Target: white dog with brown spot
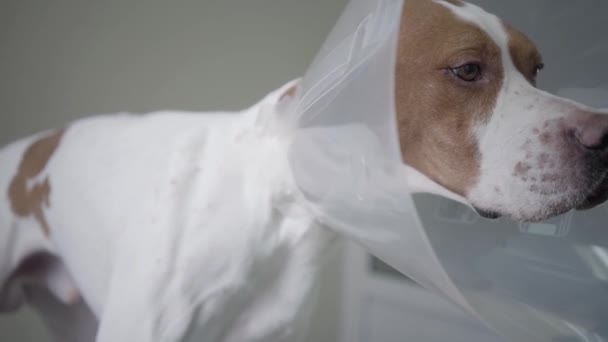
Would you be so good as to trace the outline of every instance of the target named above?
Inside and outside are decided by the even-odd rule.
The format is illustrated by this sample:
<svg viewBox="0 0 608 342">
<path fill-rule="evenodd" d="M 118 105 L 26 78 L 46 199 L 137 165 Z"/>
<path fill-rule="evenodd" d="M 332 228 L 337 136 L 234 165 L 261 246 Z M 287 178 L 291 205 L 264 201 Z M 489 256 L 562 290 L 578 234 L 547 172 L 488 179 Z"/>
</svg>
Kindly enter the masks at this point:
<svg viewBox="0 0 608 342">
<path fill-rule="evenodd" d="M 76 121 L 62 130 L 45 132 L 13 143 L 0 151 L 0 190 L 6 194 L 0 202 L 0 309 L 10 312 L 26 301 L 37 308 L 58 341 L 186 341 L 194 335 L 205 341 L 293 341 L 305 330 L 314 286 L 324 250 L 329 246 L 335 233 L 317 223 L 315 215 L 298 199 L 286 155 L 291 136 L 276 121 L 298 96 L 298 81 L 291 82 L 240 114 L 162 112 L 145 115 L 109 115 Z M 525 221 L 541 220 L 574 208 L 591 208 L 607 197 L 608 119 L 598 111 L 535 89 L 535 80 L 544 63 L 534 45 L 522 34 L 476 6 L 456 1 L 408 0 L 404 9 L 395 74 L 398 121 L 403 157 L 407 164 L 446 188 L 464 197 L 486 217 L 506 216 Z"/>
</svg>

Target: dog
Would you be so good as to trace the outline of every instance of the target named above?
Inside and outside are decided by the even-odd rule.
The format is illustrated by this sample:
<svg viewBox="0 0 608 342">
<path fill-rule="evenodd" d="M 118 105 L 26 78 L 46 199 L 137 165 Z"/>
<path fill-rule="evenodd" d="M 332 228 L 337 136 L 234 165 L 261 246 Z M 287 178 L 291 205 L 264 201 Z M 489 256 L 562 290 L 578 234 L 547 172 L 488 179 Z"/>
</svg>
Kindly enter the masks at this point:
<svg viewBox="0 0 608 342">
<path fill-rule="evenodd" d="M 36 308 L 57 341 L 294 341 L 305 332 L 320 264 L 337 235 L 321 224 L 298 196 L 287 158 L 291 131 L 281 121 L 299 97 L 298 79 L 276 90 L 255 105 L 239 113 L 158 112 L 145 115 L 117 114 L 88 118 L 14 142 L 0 150 L 0 189 L 5 195 L 0 202 L 0 310 L 9 312 L 26 302 Z M 538 221 L 574 209 L 589 209 L 608 198 L 608 118 L 600 111 L 537 89 L 535 83 L 544 61 L 534 44 L 523 34 L 477 6 L 456 0 L 407 0 L 404 5 L 395 73 L 396 110 L 403 161 L 436 183 L 461 196 L 487 218 L 505 216 L 518 221 Z"/>
</svg>

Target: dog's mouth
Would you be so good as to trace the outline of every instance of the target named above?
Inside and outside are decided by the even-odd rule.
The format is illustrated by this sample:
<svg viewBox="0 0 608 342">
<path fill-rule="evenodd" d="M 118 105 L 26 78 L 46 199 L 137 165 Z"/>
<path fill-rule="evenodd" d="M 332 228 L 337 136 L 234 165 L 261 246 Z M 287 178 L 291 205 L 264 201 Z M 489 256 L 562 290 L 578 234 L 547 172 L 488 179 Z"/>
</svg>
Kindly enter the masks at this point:
<svg viewBox="0 0 608 342">
<path fill-rule="evenodd" d="M 594 208 L 599 205 L 607 201 L 608 199 L 608 177 L 604 177 L 604 179 L 588 197 L 580 204 L 576 208 L 576 210 L 588 210 Z"/>
<path fill-rule="evenodd" d="M 503 215 L 495 211 L 477 208 L 475 208 L 475 211 L 482 217 L 486 219 L 494 220 L 499 218 Z"/>
<path fill-rule="evenodd" d="M 589 194 L 584 200 L 573 208 L 572 206 L 568 207 L 561 207 L 561 210 L 556 209 L 554 214 L 550 215 L 553 216 L 574 209 L 581 211 L 592 209 L 608 201 L 608 175 L 605 175 L 602 180 Z M 504 214 L 490 209 L 474 207 L 477 214 L 486 219 L 494 220 L 506 215 Z M 533 221 L 543 220 L 550 217 L 539 218 L 538 216 L 533 218 L 527 218 L 526 221 L 530 220 Z"/>
</svg>

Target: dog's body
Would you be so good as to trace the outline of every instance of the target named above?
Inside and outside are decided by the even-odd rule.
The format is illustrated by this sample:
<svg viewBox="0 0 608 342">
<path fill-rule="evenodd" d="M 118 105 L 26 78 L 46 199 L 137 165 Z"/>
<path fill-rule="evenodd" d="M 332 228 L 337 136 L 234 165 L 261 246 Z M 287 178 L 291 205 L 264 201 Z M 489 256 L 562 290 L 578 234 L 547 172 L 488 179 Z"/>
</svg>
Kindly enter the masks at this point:
<svg viewBox="0 0 608 342">
<path fill-rule="evenodd" d="M 333 233 L 320 225 L 301 197 L 292 179 L 287 157 L 292 128 L 281 119 L 298 96 L 297 82 L 291 82 L 242 113 L 158 113 L 145 116 L 116 115 L 81 120 L 60 130 L 46 132 L 17 142 L 0 151 L 0 190 L 7 194 L 0 203 L 0 309 L 12 310 L 24 299 L 39 309 L 60 341 L 188 341 L 190 337 L 205 341 L 294 341 L 305 329 L 317 272 L 324 252 L 333 239 Z M 605 145 L 608 122 L 589 108 L 541 92 L 532 86 L 541 61 L 531 42 L 479 8 L 456 1 L 406 0 L 406 9 L 397 67 L 397 111 L 404 160 L 428 177 L 469 200 L 484 213 L 507 215 L 520 220 L 538 220 L 573 208 L 597 204 L 605 194 Z M 498 139 L 510 141 L 508 154 L 492 150 Z M 444 35 L 457 35 L 462 40 L 442 39 Z M 77 316 L 81 329 L 71 328 Z"/>
<path fill-rule="evenodd" d="M 67 305 L 77 304 L 81 294 L 97 317 L 109 317 L 101 323 L 103 341 L 179 341 L 192 326 L 191 333 L 210 341 L 292 341 L 306 320 L 296 318 L 305 310 L 323 249 L 329 243 L 330 233 L 318 227 L 296 197 L 287 168 L 285 136 L 273 116 L 292 98 L 285 97 L 279 102 L 279 93 L 289 91 L 292 83 L 242 113 L 156 113 L 141 117 L 118 115 L 82 120 L 61 131 L 51 131 L 12 144 L 3 150 L 0 159 L 3 165 L 14 165 L 1 171 L 0 184 L 7 190 L 32 154 L 52 153 L 52 157 L 36 174 L 24 172 L 25 194 L 9 196 L 1 208 L 3 239 L 2 276 L 12 274 L 24 260 L 34 257 L 31 263 L 53 263 L 53 268 L 21 270 L 20 278 L 33 276 Z M 14 215 L 12 208 L 21 200 L 37 202 L 29 205 L 43 207 L 44 217 Z M 6 288 L 3 302 L 15 302 L 19 293 L 10 289 Z M 52 180 L 43 199 L 35 193 L 48 180 Z M 103 329 L 104 324 L 111 325 L 111 329 Z"/>
</svg>

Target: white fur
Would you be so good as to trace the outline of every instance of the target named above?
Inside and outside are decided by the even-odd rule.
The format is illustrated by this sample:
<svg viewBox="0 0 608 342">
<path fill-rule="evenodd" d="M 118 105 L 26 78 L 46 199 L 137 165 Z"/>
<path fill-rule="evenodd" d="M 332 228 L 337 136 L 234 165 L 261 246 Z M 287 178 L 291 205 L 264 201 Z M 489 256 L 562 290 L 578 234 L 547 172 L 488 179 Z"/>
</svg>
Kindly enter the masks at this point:
<svg viewBox="0 0 608 342">
<path fill-rule="evenodd" d="M 71 125 L 66 131 L 57 150 L 38 180 L 49 176 L 51 184 L 50 206 L 45 212 L 52 231 L 49 242 L 34 219 L 14 217 L 6 197 L 0 203 L 0 233 L 6 236 L 17 236 L 28 241 L 20 243 L 10 238 L 2 238 L 0 250 L 13 252 L 0 258 L 1 283 L 19 261 L 35 251 L 45 251 L 60 258 L 65 263 L 44 280 L 68 306 L 71 302 L 70 290 L 77 287 L 101 323 L 97 341 L 175 341 L 179 340 L 232 341 L 294 341 L 306 327 L 309 298 L 313 292 L 319 260 L 332 235 L 318 226 L 296 197 L 286 158 L 286 133 L 276 119 L 279 94 L 295 84 L 290 83 L 251 108 L 240 113 L 188 113 L 166 112 L 143 116 L 117 115 L 85 119 Z M 21 154 L 37 136 L 13 144 L 0 152 L 0 184 L 4 190 L 15 173 Z M 74 277 L 74 281 L 63 271 L 67 268 Z"/>
</svg>

